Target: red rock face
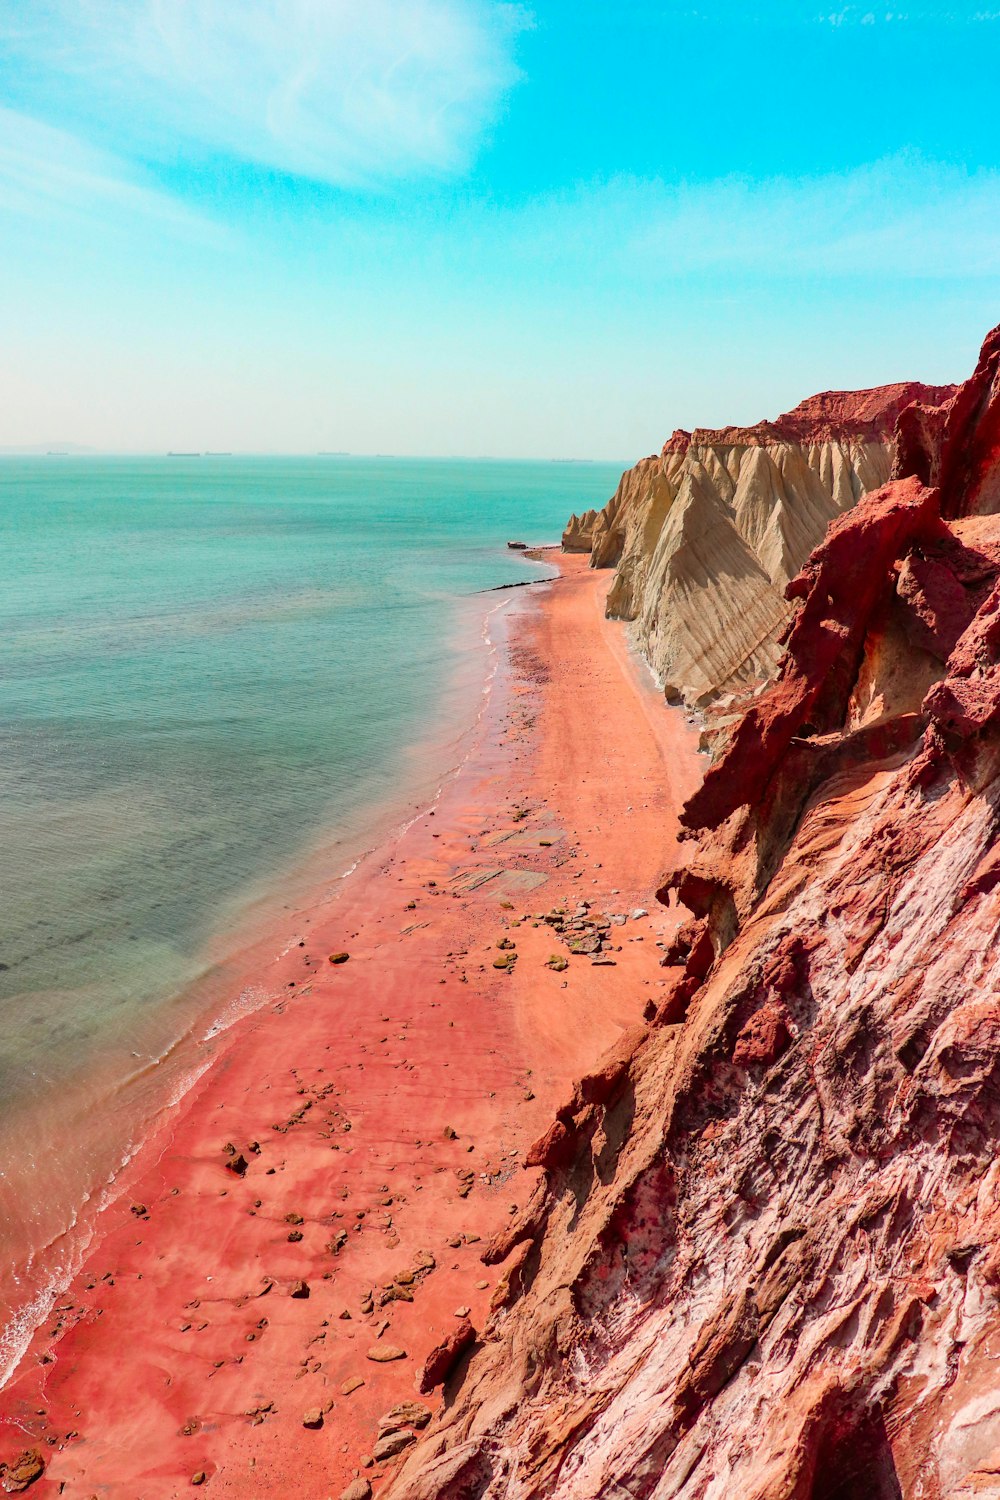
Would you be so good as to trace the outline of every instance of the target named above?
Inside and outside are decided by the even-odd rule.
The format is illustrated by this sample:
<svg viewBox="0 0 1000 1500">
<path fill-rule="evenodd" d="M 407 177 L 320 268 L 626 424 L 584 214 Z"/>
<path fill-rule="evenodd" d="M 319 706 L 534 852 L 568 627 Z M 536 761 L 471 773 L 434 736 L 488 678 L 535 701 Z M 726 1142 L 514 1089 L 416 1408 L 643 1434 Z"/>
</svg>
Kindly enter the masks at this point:
<svg viewBox="0 0 1000 1500">
<path fill-rule="evenodd" d="M 918 397 L 918 403 L 900 415 L 894 477 L 912 474 L 941 489 L 940 505 L 943 516 L 957 517 L 1000 513 L 1000 328 L 996 328 L 985 340 L 977 367 L 971 378 L 943 402 Z"/>
<path fill-rule="evenodd" d="M 698 429 L 692 434 L 677 430 L 664 446 L 663 453 L 684 451 L 688 445 L 749 444 L 764 446 L 776 443 L 791 443 L 807 445 L 858 439 L 873 441 L 892 439 L 900 413 L 917 401 L 933 409 L 953 398 L 957 390 L 956 386 L 931 386 L 918 382 L 899 383 L 857 391 L 828 391 L 806 398 L 790 412 L 771 420 L 764 420 L 750 427 L 731 426 L 720 429 Z"/>
<path fill-rule="evenodd" d="M 692 917 L 672 955 L 674 981 L 646 1028 L 631 1034 L 580 1084 L 532 1155 L 541 1172 L 529 1209 L 486 1254 L 512 1270 L 458 1391 L 386 1492 L 396 1500 L 472 1497 L 661 1500 L 958 1500 L 1000 1495 L 1000 524 L 989 497 L 1000 492 L 1000 336 L 992 334 L 973 378 L 943 407 L 904 413 L 896 480 L 839 520 L 789 591 L 796 604 L 780 679 L 758 698 L 685 811 L 691 859 L 661 894 L 688 906 Z"/>
</svg>

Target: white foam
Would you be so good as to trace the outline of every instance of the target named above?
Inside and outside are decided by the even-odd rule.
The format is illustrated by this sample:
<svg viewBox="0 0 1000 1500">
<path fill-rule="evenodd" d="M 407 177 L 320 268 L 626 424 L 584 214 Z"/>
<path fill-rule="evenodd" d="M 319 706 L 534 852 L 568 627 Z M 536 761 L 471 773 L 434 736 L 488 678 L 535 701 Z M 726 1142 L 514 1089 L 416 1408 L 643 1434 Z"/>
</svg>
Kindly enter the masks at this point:
<svg viewBox="0 0 1000 1500">
<path fill-rule="evenodd" d="M 221 1012 L 203 1034 L 200 1040 L 205 1043 L 224 1033 L 246 1016 L 260 1009 L 276 997 L 270 990 L 258 985 L 250 985 L 243 988 L 240 992 Z M 192 1078 L 184 1088 L 180 1097 L 189 1090 L 195 1080 Z M 295 944 L 290 944 L 286 952 Z"/>
</svg>

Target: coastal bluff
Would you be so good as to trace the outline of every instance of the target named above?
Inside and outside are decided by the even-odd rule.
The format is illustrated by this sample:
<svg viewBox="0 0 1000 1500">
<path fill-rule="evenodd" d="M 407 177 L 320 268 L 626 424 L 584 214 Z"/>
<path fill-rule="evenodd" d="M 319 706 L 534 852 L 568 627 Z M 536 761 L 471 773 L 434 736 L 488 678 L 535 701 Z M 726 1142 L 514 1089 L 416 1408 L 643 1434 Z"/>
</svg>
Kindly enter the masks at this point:
<svg viewBox="0 0 1000 1500">
<path fill-rule="evenodd" d="M 934 407 L 952 396 L 955 389 L 905 382 L 862 391 L 828 392 L 810 397 L 790 412 L 752 426 L 674 432 L 661 449 L 624 473 L 617 490 L 602 510 L 571 516 L 562 537 L 563 550 L 590 553 L 592 567 L 615 569 L 607 601 L 608 617 L 634 622 L 635 640 L 670 697 L 700 707 L 773 676 L 781 653 L 780 637 L 792 611 L 784 590 L 835 519 L 889 479 L 896 448 L 895 429 L 900 414 L 915 403 Z"/>
<path fill-rule="evenodd" d="M 526 1159 L 539 1173 L 530 1205 L 487 1247 L 483 1260 L 507 1267 L 469 1370 L 446 1391 L 446 1407 L 385 1493 L 393 1500 L 611 1500 L 972 1500 L 1000 1494 L 1000 955 L 1000 328 L 988 337 L 974 376 L 942 405 L 910 410 L 891 479 L 837 519 L 790 587 L 791 623 L 778 678 L 757 696 L 680 815 L 686 834 L 684 866 L 665 875 L 658 898 L 688 918 L 663 962 L 669 982 L 645 1015 L 578 1083 Z"/>
</svg>

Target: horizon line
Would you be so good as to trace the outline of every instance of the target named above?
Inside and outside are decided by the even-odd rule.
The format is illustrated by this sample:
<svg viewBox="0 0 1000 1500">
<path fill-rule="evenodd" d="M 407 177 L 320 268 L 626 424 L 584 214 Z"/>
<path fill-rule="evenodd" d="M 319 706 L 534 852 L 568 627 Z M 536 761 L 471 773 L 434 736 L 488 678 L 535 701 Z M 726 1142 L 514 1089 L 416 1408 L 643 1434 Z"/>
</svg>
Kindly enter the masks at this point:
<svg viewBox="0 0 1000 1500">
<path fill-rule="evenodd" d="M 156 459 L 161 458 L 287 458 L 364 459 L 420 461 L 550 463 L 570 466 L 579 465 L 634 463 L 634 459 L 564 455 L 513 455 L 450 453 L 436 454 L 284 449 L 266 450 L 204 450 L 182 449 L 171 450 L 133 449 L 45 449 L 35 445 L 27 445 L 23 448 L 13 447 L 0 448 L 0 459 L 49 458 L 79 459 L 134 458 Z"/>
</svg>

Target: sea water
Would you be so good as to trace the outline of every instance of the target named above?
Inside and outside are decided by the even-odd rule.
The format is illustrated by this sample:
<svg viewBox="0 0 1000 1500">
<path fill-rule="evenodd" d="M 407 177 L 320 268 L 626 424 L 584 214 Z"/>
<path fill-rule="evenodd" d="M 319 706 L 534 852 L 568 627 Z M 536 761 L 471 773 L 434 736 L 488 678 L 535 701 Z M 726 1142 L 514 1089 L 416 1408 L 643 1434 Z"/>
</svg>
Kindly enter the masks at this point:
<svg viewBox="0 0 1000 1500">
<path fill-rule="evenodd" d="M 333 458 L 204 457 L 0 459 L 0 1315 L 0 1381 L 15 1362 L 31 1320 L 81 1247 L 70 1232 L 83 1203 L 97 1204 L 137 1142 L 145 1117 L 191 1080 L 168 1069 L 172 1052 L 195 1021 L 210 1027 L 258 997 L 226 994 L 219 936 L 253 905 L 293 892 L 295 861 L 321 844 L 331 878 L 342 874 L 388 816 L 401 815 L 445 769 L 449 743 L 470 711 L 462 669 L 471 627 L 486 615 L 484 590 L 538 576 L 505 542 L 555 540 L 570 512 L 602 505 L 618 479 L 620 465 Z M 434 725 L 444 725 L 438 765 L 413 754 Z"/>
</svg>

